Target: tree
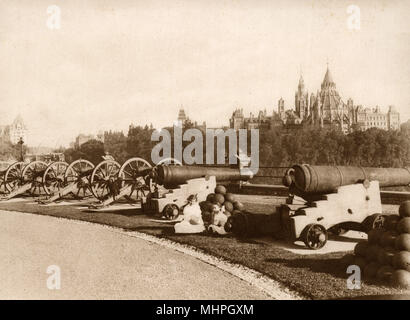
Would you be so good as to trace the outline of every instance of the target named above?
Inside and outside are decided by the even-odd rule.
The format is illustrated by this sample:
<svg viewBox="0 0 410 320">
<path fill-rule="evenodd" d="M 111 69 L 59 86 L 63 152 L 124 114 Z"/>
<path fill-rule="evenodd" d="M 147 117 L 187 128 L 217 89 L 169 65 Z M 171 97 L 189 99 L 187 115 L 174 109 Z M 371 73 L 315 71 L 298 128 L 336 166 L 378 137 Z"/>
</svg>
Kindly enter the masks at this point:
<svg viewBox="0 0 410 320">
<path fill-rule="evenodd" d="M 129 155 L 127 151 L 127 138 L 122 131 L 117 132 L 115 131 L 104 132 L 104 147 L 106 152 L 107 152 L 115 158 L 117 162 L 124 163 L 129 157 Z"/>
<path fill-rule="evenodd" d="M 151 162 L 151 151 L 154 146 L 156 142 L 151 141 L 151 136 L 154 129 L 151 127 L 146 126 L 144 127 L 131 125 L 129 128 L 126 144 L 126 150 L 128 157 L 139 157 Z"/>
<path fill-rule="evenodd" d="M 104 147 L 104 143 L 100 141 L 92 139 L 84 143 L 80 146 L 79 150 L 84 156 L 83 158 L 90 161 L 95 164 L 97 164 L 103 160 L 102 156 L 103 157 L 105 153 Z"/>
</svg>

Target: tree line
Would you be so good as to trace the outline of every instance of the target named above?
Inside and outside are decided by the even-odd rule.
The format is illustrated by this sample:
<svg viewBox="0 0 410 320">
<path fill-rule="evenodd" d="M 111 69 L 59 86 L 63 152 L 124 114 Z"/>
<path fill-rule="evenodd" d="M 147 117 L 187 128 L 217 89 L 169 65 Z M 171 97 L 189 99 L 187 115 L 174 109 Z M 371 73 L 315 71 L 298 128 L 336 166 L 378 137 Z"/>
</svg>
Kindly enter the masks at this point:
<svg viewBox="0 0 410 320">
<path fill-rule="evenodd" d="M 365 131 L 355 131 L 345 135 L 339 129 L 325 130 L 318 128 L 307 127 L 296 130 L 288 130 L 281 128 L 277 128 L 261 132 L 260 141 L 260 163 L 265 166 L 289 166 L 299 163 L 306 163 L 314 165 L 335 165 L 358 166 L 389 167 L 399 167 L 410 166 L 410 120 L 401 126 L 401 130 L 386 130 L 371 128 Z"/>
<path fill-rule="evenodd" d="M 260 167 L 285 167 L 300 163 L 306 163 L 314 165 L 341 165 L 387 167 L 399 167 L 410 166 L 410 120 L 401 126 L 401 130 L 392 130 L 388 131 L 376 128 L 344 134 L 338 129 L 326 129 L 314 128 L 309 126 L 295 129 L 291 129 L 279 127 L 260 131 Z M 150 126 L 136 126 L 130 125 L 127 135 L 120 131 L 108 131 L 104 133 L 104 143 L 96 140 L 91 140 L 83 144 L 78 148 L 71 148 L 60 150 L 65 153 L 66 161 L 70 162 L 80 158 L 86 159 L 96 163 L 102 161 L 102 156 L 108 153 L 121 163 L 132 157 L 141 157 L 149 161 L 151 157 L 151 151 L 157 142 L 151 140 L 151 136 L 154 129 Z M 172 128 L 167 128 L 170 132 L 172 137 Z M 190 142 L 184 142 L 185 146 Z"/>
</svg>

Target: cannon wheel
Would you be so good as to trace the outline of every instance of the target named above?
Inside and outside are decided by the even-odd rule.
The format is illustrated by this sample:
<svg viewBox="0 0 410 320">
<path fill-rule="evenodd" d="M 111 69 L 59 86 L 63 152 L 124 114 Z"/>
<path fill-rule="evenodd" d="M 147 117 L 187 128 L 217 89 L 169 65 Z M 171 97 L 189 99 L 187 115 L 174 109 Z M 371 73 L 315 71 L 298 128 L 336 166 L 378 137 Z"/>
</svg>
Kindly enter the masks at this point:
<svg viewBox="0 0 410 320">
<path fill-rule="evenodd" d="M 128 160 L 122 165 L 119 171 L 118 175 L 121 184 L 121 188 L 131 186 L 130 193 L 125 196 L 130 200 L 136 202 L 140 200 L 147 195 L 150 189 L 146 182 L 149 178 L 150 170 L 152 167 L 150 163 L 145 160 L 141 158 L 136 157 Z"/>
<path fill-rule="evenodd" d="M 90 180 L 92 172 L 95 167 L 94 164 L 87 160 L 80 159 L 71 163 L 66 170 L 64 174 L 64 177 L 66 185 L 69 185 L 73 183 L 77 184 L 77 191 L 75 194 L 76 197 L 82 199 L 86 197 L 91 195 Z"/>
<path fill-rule="evenodd" d="M 101 201 L 106 199 L 107 196 L 111 195 L 115 196 L 118 191 L 116 184 L 118 183 L 118 174 L 121 167 L 119 163 L 113 160 L 105 160 L 98 164 L 94 169 L 91 175 L 91 190 L 94 197 Z"/>
<path fill-rule="evenodd" d="M 5 174 L 7 170 L 10 165 L 11 164 L 5 161 L 0 161 L 0 193 L 6 193 L 7 191 L 6 187 L 5 186 Z"/>
<path fill-rule="evenodd" d="M 328 238 L 328 234 L 326 230 L 322 225 L 316 224 L 311 224 L 307 225 L 302 233 L 302 239 L 305 244 L 308 248 L 316 250 L 322 248 L 326 243 Z"/>
<path fill-rule="evenodd" d="M 26 164 L 23 162 L 15 162 L 8 167 L 4 175 L 4 184 L 6 192 L 9 193 L 15 190 L 16 189 L 21 185 L 22 181 L 22 173 L 24 168 Z"/>
<path fill-rule="evenodd" d="M 37 160 L 30 163 L 25 166 L 22 173 L 23 184 L 27 183 L 31 183 L 32 184 L 30 189 L 29 192 L 31 195 L 36 196 L 42 194 L 43 187 L 43 183 L 42 178 L 44 173 L 48 166 L 46 162 Z"/>
<path fill-rule="evenodd" d="M 58 161 L 50 164 L 46 169 L 42 178 L 42 182 L 44 190 L 48 195 L 53 194 L 59 191 L 66 186 L 65 173 L 69 165 L 63 161 Z"/>
<path fill-rule="evenodd" d="M 179 216 L 180 212 L 180 210 L 176 204 L 166 204 L 162 211 L 162 218 L 168 220 L 174 220 Z"/>
</svg>

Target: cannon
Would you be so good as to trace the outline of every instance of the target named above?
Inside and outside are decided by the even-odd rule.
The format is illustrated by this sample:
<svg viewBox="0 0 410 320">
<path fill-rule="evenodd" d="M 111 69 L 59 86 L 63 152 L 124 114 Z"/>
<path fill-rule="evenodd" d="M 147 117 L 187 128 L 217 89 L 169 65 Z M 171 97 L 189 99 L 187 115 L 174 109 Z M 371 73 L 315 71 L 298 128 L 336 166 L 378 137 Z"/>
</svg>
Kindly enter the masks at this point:
<svg viewBox="0 0 410 320">
<path fill-rule="evenodd" d="M 154 186 L 149 198 L 143 207 L 144 211 L 159 214 L 168 219 L 176 219 L 186 203 L 187 198 L 191 195 L 196 195 L 199 201 L 205 201 L 208 194 L 213 193 L 217 183 L 225 184 L 236 183 L 246 181 L 252 177 L 248 174 L 243 174 L 239 168 L 227 167 L 195 166 L 185 166 L 176 164 L 170 165 L 165 165 L 161 164 L 156 166 L 151 172 L 150 177 L 152 179 Z"/>
<path fill-rule="evenodd" d="M 10 163 L 5 161 L 0 161 L 0 194 L 4 194 L 7 193 L 7 190 L 5 186 L 5 174 L 7 170 L 10 165 Z"/>
<path fill-rule="evenodd" d="M 7 192 L 1 199 L 4 200 L 8 200 L 22 194 L 27 193 L 33 196 L 38 196 L 44 193 L 43 182 L 42 178 L 47 167 L 47 163 L 40 161 L 34 161 L 27 164 L 24 162 L 16 162 L 9 166 L 5 173 L 4 178 L 5 190 L 6 188 Z"/>
<path fill-rule="evenodd" d="M 57 161 L 49 164 L 44 173 L 42 179 L 42 183 L 45 193 L 48 195 L 54 194 L 61 191 L 65 185 L 65 179 L 64 175 L 69 165 L 63 161 Z"/>
<path fill-rule="evenodd" d="M 287 200 L 287 204 L 280 207 L 281 223 L 286 232 L 292 240 L 302 240 L 306 246 L 312 249 L 320 249 L 326 244 L 328 237 L 328 231 L 338 234 L 342 234 L 348 230 L 368 231 L 374 228 L 383 227 L 384 219 L 382 212 L 380 193 L 380 187 L 397 186 L 406 186 L 410 184 L 410 170 L 406 168 L 379 168 L 344 166 L 312 166 L 303 164 L 294 166 L 286 172 L 283 180 L 285 185 L 289 187 L 290 195 Z"/>
<path fill-rule="evenodd" d="M 60 161 L 52 163 L 47 167 L 43 175 L 43 186 L 47 195 L 45 199 L 40 199 L 39 202 L 43 204 L 49 204 L 62 198 L 71 193 L 76 199 L 82 199 L 91 196 L 91 175 L 94 169 L 94 164 L 87 160 L 79 159 L 69 164 Z"/>
<path fill-rule="evenodd" d="M 6 196 L 2 197 L 7 199 L 7 195 L 11 193 L 18 188 L 18 187 L 21 183 L 23 168 L 25 167 L 26 163 L 22 162 L 15 162 L 8 166 L 8 167 L 4 174 L 3 180 L 4 188 Z"/>
<path fill-rule="evenodd" d="M 93 195 L 99 202 L 98 204 L 89 206 L 95 210 L 96 209 L 105 207 L 118 200 L 124 198 L 130 203 L 135 203 L 142 202 L 148 194 L 150 190 L 149 176 L 151 172 L 152 168 L 151 164 L 142 158 L 135 157 L 130 159 L 129 159 L 121 165 L 117 161 L 110 159 L 105 160 L 97 165 L 94 169 L 91 175 L 91 190 Z"/>
<path fill-rule="evenodd" d="M 230 182 L 234 182 L 248 180 L 251 176 L 246 176 L 241 174 L 239 168 L 202 166 L 178 166 L 160 165 L 157 167 L 155 179 L 159 184 L 166 186 L 164 187 L 170 186 L 171 187 L 186 183 L 188 180 L 208 176 L 215 176 L 217 182 L 223 183 Z"/>
</svg>

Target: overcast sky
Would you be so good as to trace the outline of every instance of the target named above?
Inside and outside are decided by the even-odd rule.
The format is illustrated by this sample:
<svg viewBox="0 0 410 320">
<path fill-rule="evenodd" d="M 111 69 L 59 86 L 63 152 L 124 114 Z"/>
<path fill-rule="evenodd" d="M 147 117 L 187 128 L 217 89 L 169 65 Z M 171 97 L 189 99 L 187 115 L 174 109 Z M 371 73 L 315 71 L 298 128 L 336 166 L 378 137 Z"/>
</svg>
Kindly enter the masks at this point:
<svg viewBox="0 0 410 320">
<path fill-rule="evenodd" d="M 181 104 L 192 120 L 205 121 L 212 127 L 226 125 L 235 107 L 242 107 L 246 113 L 266 108 L 269 114 L 277 107 L 277 100 L 283 96 L 286 108 L 294 108 L 294 96 L 301 69 L 308 90 L 316 93 L 325 74 L 327 61 L 340 94 L 345 101 L 351 96 L 355 103 L 369 107 L 395 105 L 400 112 L 403 122 L 410 117 L 410 21 L 409 17 L 410 1 L 375 0 L 357 1 L 290 0 L 285 1 L 241 0 L 140 1 L 136 0 L 28 0 L 24 1 L 0 0 L 0 124 L 9 124 L 20 112 L 31 132 L 27 143 L 33 146 L 50 146 L 67 145 L 79 133 L 94 133 L 101 129 L 127 130 L 129 123 L 140 124 L 152 123 L 156 127 L 168 125 L 174 121 Z M 361 12 L 361 30 L 352 31 L 347 26 L 347 7 L 351 4 L 357 5 Z M 61 8 L 61 27 L 58 31 L 47 28 L 47 7 L 54 4 Z"/>
</svg>

